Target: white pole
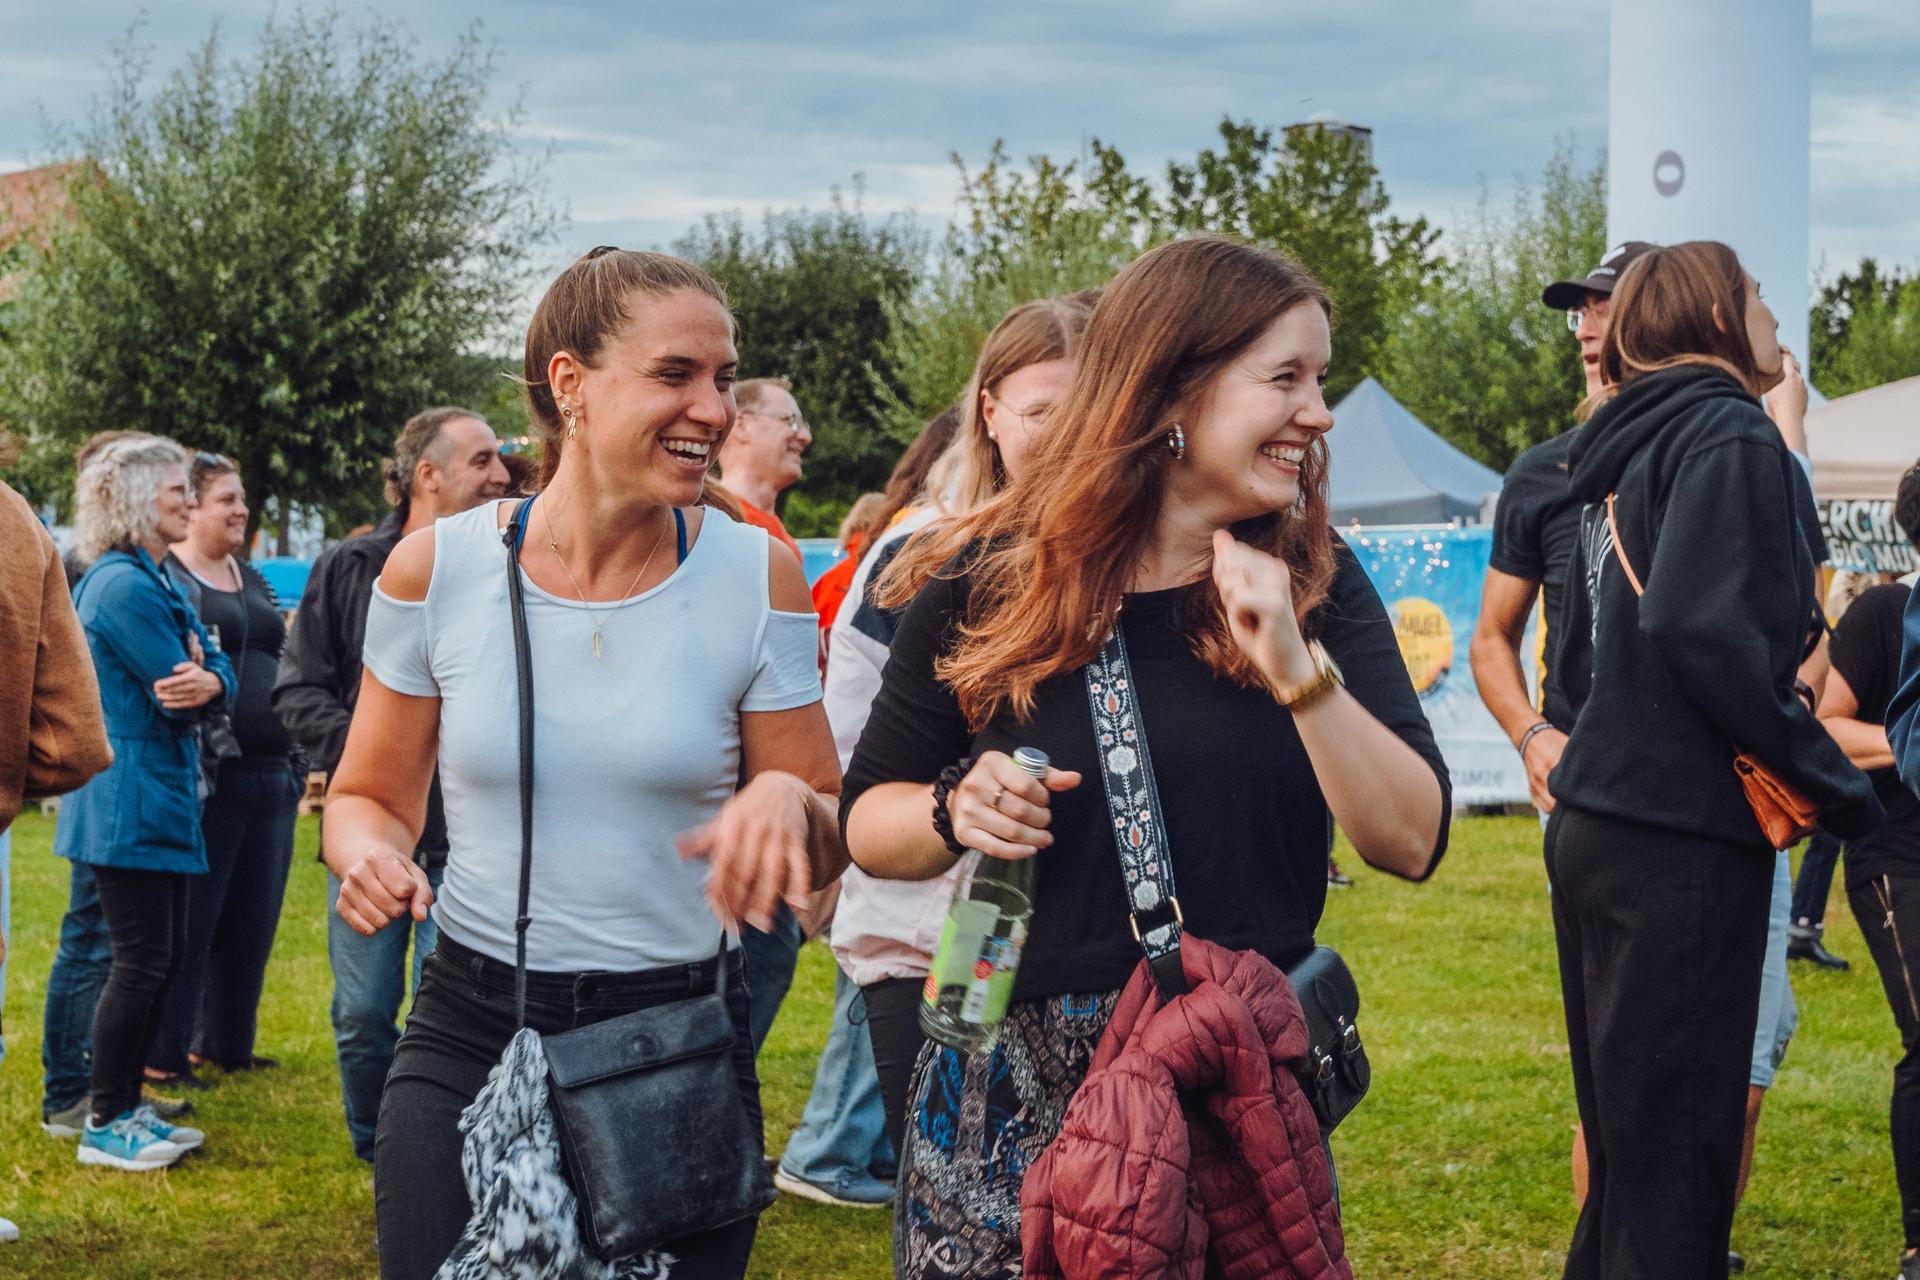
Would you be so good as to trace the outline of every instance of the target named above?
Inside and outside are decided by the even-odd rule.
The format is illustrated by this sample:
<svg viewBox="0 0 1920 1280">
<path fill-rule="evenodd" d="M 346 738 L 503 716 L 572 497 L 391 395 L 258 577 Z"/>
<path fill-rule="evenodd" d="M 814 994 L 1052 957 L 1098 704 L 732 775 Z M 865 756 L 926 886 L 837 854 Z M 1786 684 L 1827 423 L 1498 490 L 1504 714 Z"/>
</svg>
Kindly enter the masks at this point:
<svg viewBox="0 0 1920 1280">
<path fill-rule="evenodd" d="M 1811 0 L 1612 0 L 1609 75 L 1609 241 L 1644 240 L 1665 245 L 1691 239 L 1717 239 L 1735 248 L 1780 320 L 1780 339 L 1805 361 L 1808 354 L 1810 83 Z"/>
</svg>

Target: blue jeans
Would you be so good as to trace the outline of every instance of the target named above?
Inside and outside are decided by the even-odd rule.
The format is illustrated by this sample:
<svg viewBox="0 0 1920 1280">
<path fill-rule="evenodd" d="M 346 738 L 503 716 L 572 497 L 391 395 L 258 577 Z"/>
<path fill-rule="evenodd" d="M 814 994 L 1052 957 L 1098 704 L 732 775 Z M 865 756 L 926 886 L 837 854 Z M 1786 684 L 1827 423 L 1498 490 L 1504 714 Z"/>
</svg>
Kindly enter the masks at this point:
<svg viewBox="0 0 1920 1280">
<path fill-rule="evenodd" d="M 805 940 L 801 926 L 783 902 L 778 906 L 771 931 L 764 932 L 744 923 L 740 929 L 741 952 L 749 1002 L 749 1029 L 756 1060 L 791 985 L 800 949 Z"/>
<path fill-rule="evenodd" d="M 413 942 L 412 988 L 418 992 L 422 964 L 437 942 L 437 928 L 432 920 L 416 923 L 409 916 L 392 922 L 372 937 L 361 935 L 339 917 L 336 907 L 341 885 L 339 879 L 329 873 L 328 920 L 328 953 L 335 984 L 331 1008 L 346 1123 L 357 1157 L 372 1163 L 380 1102 L 401 1032 L 396 1024 L 406 992 L 408 943 Z M 443 870 L 429 871 L 429 881 L 437 894 L 442 882 Z"/>
<path fill-rule="evenodd" d="M 885 1115 L 860 988 L 836 967 L 835 1000 L 829 1037 L 816 1069 L 813 1087 L 799 1127 L 791 1136 L 781 1159 L 781 1168 L 803 1180 L 830 1188 L 848 1183 L 890 1179 L 895 1160 L 893 1148 L 885 1133 Z"/>
<path fill-rule="evenodd" d="M 1805 846 L 1797 880 L 1794 881 L 1790 924 L 1816 929 L 1822 925 L 1827 902 L 1842 849 L 1842 841 L 1822 831 L 1814 834 Z"/>
<path fill-rule="evenodd" d="M 57 952 L 48 979 L 45 1001 L 42 1053 L 44 1084 L 42 1109 L 45 1116 L 72 1107 L 89 1093 L 91 1078 L 91 1034 L 96 1006 L 111 966 L 111 943 L 90 866 L 76 861 L 71 866 L 70 903 L 61 923 Z"/>
</svg>

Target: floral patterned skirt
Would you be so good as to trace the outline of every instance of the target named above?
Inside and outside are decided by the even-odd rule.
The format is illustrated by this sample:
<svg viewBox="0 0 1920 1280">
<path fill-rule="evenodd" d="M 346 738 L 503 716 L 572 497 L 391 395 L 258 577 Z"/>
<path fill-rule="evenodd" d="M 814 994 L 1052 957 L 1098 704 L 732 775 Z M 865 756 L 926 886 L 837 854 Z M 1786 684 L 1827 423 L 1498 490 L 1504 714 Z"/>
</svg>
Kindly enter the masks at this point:
<svg viewBox="0 0 1920 1280">
<path fill-rule="evenodd" d="M 906 1138 L 901 1155 L 894 1227 L 894 1259 L 896 1280 L 1018 1280 L 1022 1272 L 1019 1199 L 1025 1173 L 1058 1134 L 1070 1099 L 1085 1078 L 1101 1037 L 1114 1011 L 1119 991 L 1020 1001 L 1010 1005 L 998 1045 L 989 1055 L 971 1055 L 931 1041 L 923 1048 L 914 1073 Z"/>
</svg>

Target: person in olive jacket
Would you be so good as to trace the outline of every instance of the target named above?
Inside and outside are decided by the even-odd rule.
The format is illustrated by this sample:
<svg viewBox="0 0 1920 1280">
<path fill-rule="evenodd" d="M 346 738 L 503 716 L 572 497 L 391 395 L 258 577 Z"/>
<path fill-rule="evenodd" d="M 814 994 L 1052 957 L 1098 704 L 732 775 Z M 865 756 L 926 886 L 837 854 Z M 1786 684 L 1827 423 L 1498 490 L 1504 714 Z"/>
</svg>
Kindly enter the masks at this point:
<svg viewBox="0 0 1920 1280">
<path fill-rule="evenodd" d="M 1602 351 L 1603 401 L 1570 447 L 1570 489 L 1585 508 L 1563 621 L 1568 647 L 1554 673 L 1580 711 L 1550 787 L 1557 804 L 1547 832 L 1547 855 L 1576 1097 L 1590 1152 L 1590 1191 L 1575 1228 L 1566 1277 L 1726 1276 L 1775 858 L 1733 768 L 1736 753 L 1749 752 L 1814 803 L 1822 827 L 1845 838 L 1866 833 L 1883 817 L 1869 780 L 1848 761 L 1795 692 L 1796 671 L 1821 623 L 1798 464 L 1756 399 L 1784 376 L 1775 319 L 1731 250 L 1713 242 L 1652 250 L 1629 267 L 1614 294 L 1612 325 Z"/>
<path fill-rule="evenodd" d="M 157 567 L 171 542 L 184 538 L 192 505 L 185 450 L 170 440 L 138 436 L 103 448 L 80 473 L 77 496 L 77 551 L 93 564 L 75 590 L 75 603 L 98 677 L 113 764 L 66 799 L 56 831 L 55 854 L 91 866 L 112 943 L 112 966 L 95 1012 L 92 1038 L 91 1111 L 81 1134 L 79 1161 L 129 1171 L 168 1165 L 205 1138 L 199 1131 L 169 1125 L 140 1100 L 142 1074 L 172 981 L 184 956 L 188 878 L 207 869 L 200 819 L 198 725 L 205 708 L 222 708 L 237 691 L 232 665 L 211 643 L 190 605 Z"/>
</svg>

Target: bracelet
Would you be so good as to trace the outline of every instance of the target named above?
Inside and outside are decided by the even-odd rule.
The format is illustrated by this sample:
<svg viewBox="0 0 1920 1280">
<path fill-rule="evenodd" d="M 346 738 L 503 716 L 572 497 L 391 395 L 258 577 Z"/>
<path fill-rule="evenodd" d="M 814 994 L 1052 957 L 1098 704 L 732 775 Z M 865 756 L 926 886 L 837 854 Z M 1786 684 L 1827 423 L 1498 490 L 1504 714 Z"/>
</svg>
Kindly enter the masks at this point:
<svg viewBox="0 0 1920 1280">
<path fill-rule="evenodd" d="M 1517 747 L 1518 753 L 1524 761 L 1527 749 L 1535 735 L 1545 730 L 1549 730 L 1557 728 L 1551 722 L 1543 720 L 1532 725 L 1523 735 Z"/>
<path fill-rule="evenodd" d="M 956 839 L 949 810 L 949 799 L 952 791 L 974 766 L 978 757 L 968 756 L 942 770 L 933 786 L 932 825 L 950 853 L 956 858 L 964 856 L 969 850 Z"/>
</svg>

